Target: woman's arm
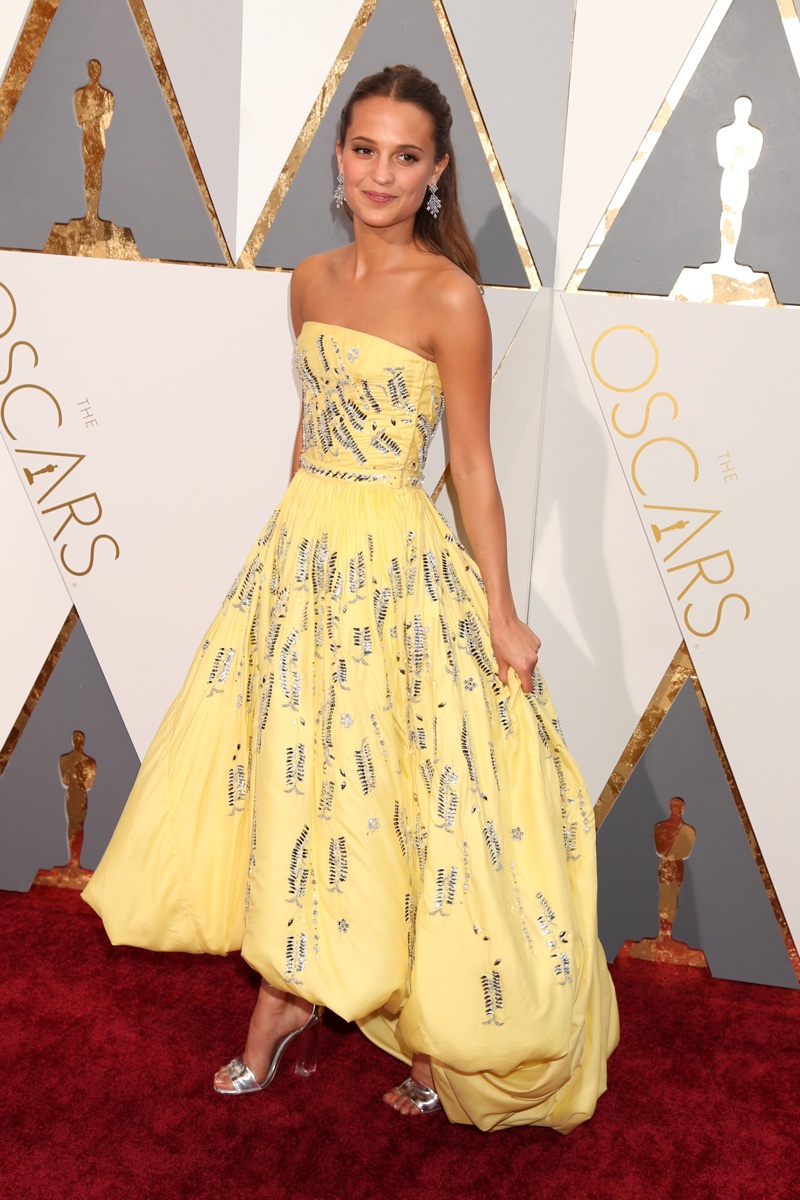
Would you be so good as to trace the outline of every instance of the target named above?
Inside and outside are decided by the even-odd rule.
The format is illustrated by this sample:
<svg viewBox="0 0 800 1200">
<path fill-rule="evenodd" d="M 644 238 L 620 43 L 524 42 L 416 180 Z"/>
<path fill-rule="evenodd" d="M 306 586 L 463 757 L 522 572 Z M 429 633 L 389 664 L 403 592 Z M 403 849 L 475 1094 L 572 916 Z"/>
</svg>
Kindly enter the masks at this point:
<svg viewBox="0 0 800 1200">
<path fill-rule="evenodd" d="M 540 640 L 516 614 L 508 573 L 506 526 L 490 445 L 491 332 L 485 307 L 477 287 L 460 275 L 437 298 L 437 328 L 435 332 L 435 356 L 445 394 L 450 451 L 450 473 L 457 491 L 462 520 L 486 588 L 492 644 L 498 663 L 498 676 L 507 684 L 509 666 L 514 668 L 525 691 L 532 687 L 532 673 L 538 659 Z"/>
<path fill-rule="evenodd" d="M 291 463 L 291 471 L 290 478 L 293 477 L 299 468 L 303 437 L 303 424 L 302 403 L 301 406 L 301 414 L 293 449 Z"/>
<path fill-rule="evenodd" d="M 309 275 L 313 275 L 313 262 L 307 258 L 297 265 L 292 274 L 290 285 L 290 314 L 295 338 L 298 337 L 303 324 L 303 299 Z M 302 449 L 303 431 L 303 409 L 301 400 L 301 408 L 298 426 L 292 454 L 290 479 L 297 472 Z"/>
</svg>

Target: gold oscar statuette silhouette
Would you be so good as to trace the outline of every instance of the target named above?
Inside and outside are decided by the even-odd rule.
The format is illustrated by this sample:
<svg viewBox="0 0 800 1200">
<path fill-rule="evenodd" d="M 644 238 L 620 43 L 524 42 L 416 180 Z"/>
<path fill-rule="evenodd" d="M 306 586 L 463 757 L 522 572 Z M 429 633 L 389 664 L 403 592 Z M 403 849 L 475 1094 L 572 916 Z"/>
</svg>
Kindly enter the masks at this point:
<svg viewBox="0 0 800 1200">
<path fill-rule="evenodd" d="M 720 228 L 720 256 L 716 262 L 706 263 L 697 268 L 685 267 L 681 272 L 670 294 L 670 298 L 700 302 L 739 303 L 760 306 L 776 306 L 777 302 L 768 273 L 753 271 L 749 266 L 736 262 L 736 252 L 742 228 L 743 214 L 749 191 L 750 172 L 755 168 L 761 154 L 764 138 L 763 133 L 749 122 L 753 103 L 748 96 L 739 96 L 734 103 L 734 122 L 719 129 L 716 139 L 717 158 L 722 171 L 720 186 L 721 211 Z"/>
<path fill-rule="evenodd" d="M 670 802 L 670 817 L 654 826 L 655 849 L 660 859 L 658 871 L 659 887 L 659 931 L 657 937 L 643 939 L 637 942 L 625 941 L 619 957 L 641 959 L 656 962 L 707 968 L 707 961 L 703 952 L 673 938 L 672 933 L 677 912 L 679 892 L 684 878 L 684 862 L 691 854 L 696 838 L 696 830 L 682 820 L 686 805 L 681 797 L 673 797 Z"/>
<path fill-rule="evenodd" d="M 35 478 L 41 475 L 52 473 L 57 469 L 56 464 L 50 463 L 45 466 L 32 472 L 28 467 L 24 468 L 24 474 L 28 484 L 32 486 Z"/>
<path fill-rule="evenodd" d="M 106 150 L 106 131 L 111 124 L 114 108 L 114 94 L 100 84 L 101 63 L 93 58 L 88 64 L 88 83 L 77 90 L 74 96 L 74 109 L 77 122 L 83 132 L 82 149 L 84 164 L 84 184 L 87 208 L 86 215 L 64 224 L 57 223 L 53 227 L 44 248 L 45 252 L 69 255 L 131 260 L 138 260 L 140 256 L 130 229 L 121 227 L 100 218 L 99 213 L 103 166 Z"/>
<path fill-rule="evenodd" d="M 689 526 L 689 522 L 685 520 L 680 520 L 664 527 L 660 527 L 656 524 L 651 524 L 650 527 L 653 533 L 654 539 L 657 544 L 661 541 L 664 534 L 668 532 L 679 531 Z"/>
<path fill-rule="evenodd" d="M 59 763 L 61 781 L 66 790 L 65 800 L 69 857 L 68 864 L 37 872 L 34 883 L 43 885 L 77 889 L 82 889 L 93 873 L 80 865 L 80 858 L 84 837 L 84 825 L 88 807 L 88 793 L 95 781 L 97 769 L 96 761 L 84 752 L 85 735 L 77 729 L 72 735 L 73 747 L 71 751 L 60 756 Z"/>
</svg>

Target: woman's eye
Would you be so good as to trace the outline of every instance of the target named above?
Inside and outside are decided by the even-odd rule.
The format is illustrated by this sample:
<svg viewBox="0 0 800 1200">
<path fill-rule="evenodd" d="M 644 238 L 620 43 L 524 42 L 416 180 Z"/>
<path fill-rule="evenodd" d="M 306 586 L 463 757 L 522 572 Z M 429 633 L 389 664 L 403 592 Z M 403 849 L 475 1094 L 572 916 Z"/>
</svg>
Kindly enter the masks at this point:
<svg viewBox="0 0 800 1200">
<path fill-rule="evenodd" d="M 413 154 L 409 153 L 405 153 L 401 155 L 402 159 L 407 162 L 415 162 L 419 161 L 417 156 Z"/>
</svg>

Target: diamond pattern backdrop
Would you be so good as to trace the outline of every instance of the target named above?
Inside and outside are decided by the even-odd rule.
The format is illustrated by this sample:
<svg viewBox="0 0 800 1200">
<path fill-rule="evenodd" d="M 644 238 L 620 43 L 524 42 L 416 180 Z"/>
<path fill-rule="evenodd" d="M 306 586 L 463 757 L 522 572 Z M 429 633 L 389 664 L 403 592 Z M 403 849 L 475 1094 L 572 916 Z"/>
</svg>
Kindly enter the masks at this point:
<svg viewBox="0 0 800 1200">
<path fill-rule="evenodd" d="M 511 574 L 518 608 L 543 638 L 542 664 L 598 807 L 602 927 L 609 952 L 658 928 L 652 827 L 679 792 L 699 836 L 680 898 L 683 927 L 719 975 L 796 987 L 800 886 L 794 866 L 800 831 L 777 752 L 789 731 L 797 666 L 790 610 L 798 573 L 788 534 L 799 488 L 791 460 L 797 418 L 790 390 L 800 272 L 792 229 L 800 172 L 796 141 L 798 19 L 790 0 L 676 0 L 657 17 L 637 0 L 499 0 L 491 12 L 474 0 L 12 0 L 0 15 L 0 331 L 3 551 L 0 627 L 5 684 L 0 705 L 0 887 L 21 888 L 66 852 L 58 762 L 79 727 L 98 766 L 87 825 L 86 866 L 101 853 L 141 756 L 246 548 L 285 487 L 299 404 L 287 307 L 289 271 L 303 255 L 344 242 L 350 233 L 332 204 L 334 129 L 343 98 L 360 75 L 402 59 L 433 73 L 452 101 L 466 217 L 479 250 L 494 338 L 494 453 L 508 518 Z M 85 105 L 105 123 L 99 217 L 87 225 Z M 431 491 L 447 465 L 446 423 L 428 459 Z M 459 528 L 457 496 L 445 485 L 437 504 Z M 686 303 L 669 297 L 678 275 L 690 285 Z M 753 101 L 749 121 L 733 115 L 737 98 Z"/>
</svg>

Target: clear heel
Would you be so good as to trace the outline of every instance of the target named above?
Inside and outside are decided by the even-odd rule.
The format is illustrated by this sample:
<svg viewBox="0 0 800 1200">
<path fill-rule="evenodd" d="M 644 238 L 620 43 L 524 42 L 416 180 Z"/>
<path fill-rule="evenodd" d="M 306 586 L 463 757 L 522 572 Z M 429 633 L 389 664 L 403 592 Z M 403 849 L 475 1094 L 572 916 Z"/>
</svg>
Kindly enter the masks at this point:
<svg viewBox="0 0 800 1200">
<path fill-rule="evenodd" d="M 295 1070 L 296 1074 L 307 1078 L 316 1071 L 318 1050 L 319 1032 L 322 1021 L 323 1007 L 315 1005 L 307 1022 L 297 1037 L 297 1052 Z"/>
<path fill-rule="evenodd" d="M 272 1082 L 282 1058 L 291 1044 L 295 1043 L 297 1052 L 296 1073 L 302 1076 L 309 1076 L 316 1071 L 318 1037 L 324 1009 L 319 1005 L 314 1005 L 306 1022 L 300 1029 L 290 1032 L 277 1043 L 265 1077 L 261 1081 L 256 1078 L 250 1068 L 241 1057 L 232 1060 L 224 1069 L 227 1073 L 231 1087 L 220 1087 L 215 1080 L 214 1087 L 218 1093 L 229 1096 L 258 1091 L 262 1091 Z"/>
</svg>

